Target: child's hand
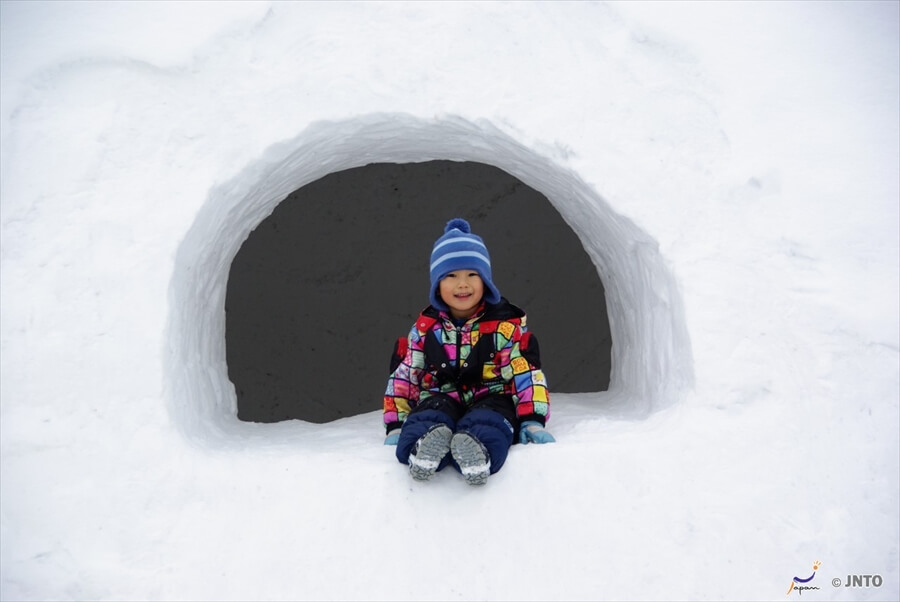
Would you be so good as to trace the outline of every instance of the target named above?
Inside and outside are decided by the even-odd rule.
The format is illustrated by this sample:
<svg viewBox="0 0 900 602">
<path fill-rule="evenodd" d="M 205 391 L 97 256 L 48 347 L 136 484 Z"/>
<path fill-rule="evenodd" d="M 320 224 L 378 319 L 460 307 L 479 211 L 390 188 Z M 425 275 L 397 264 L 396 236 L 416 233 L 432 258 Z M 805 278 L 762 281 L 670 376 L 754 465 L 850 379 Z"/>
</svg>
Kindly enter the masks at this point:
<svg viewBox="0 0 900 602">
<path fill-rule="evenodd" d="M 535 421 L 526 421 L 521 424 L 520 429 L 519 440 L 521 444 L 534 443 L 542 444 L 555 442 L 555 438 L 550 433 L 545 430 L 541 424 Z"/>
<path fill-rule="evenodd" d="M 384 445 L 397 445 L 399 441 L 400 429 L 394 429 L 388 433 L 384 441 Z"/>
</svg>

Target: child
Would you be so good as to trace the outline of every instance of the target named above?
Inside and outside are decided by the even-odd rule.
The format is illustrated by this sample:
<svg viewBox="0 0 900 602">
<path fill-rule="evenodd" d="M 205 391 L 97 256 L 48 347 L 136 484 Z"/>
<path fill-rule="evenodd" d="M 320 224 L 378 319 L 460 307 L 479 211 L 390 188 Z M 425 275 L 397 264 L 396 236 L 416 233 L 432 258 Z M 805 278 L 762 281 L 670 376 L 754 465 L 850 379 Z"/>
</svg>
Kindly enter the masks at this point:
<svg viewBox="0 0 900 602">
<path fill-rule="evenodd" d="M 430 305 L 421 314 L 406 339 L 399 340 L 384 399 L 385 445 L 397 445 L 397 459 L 408 466 L 412 478 L 426 482 L 449 463 L 459 470 L 470 485 L 482 485 L 501 468 L 514 441 L 544 443 L 556 441 L 543 427 L 549 416 L 549 394 L 540 363 L 537 340 L 527 331 L 525 313 L 502 297 L 492 281 L 490 258 L 482 239 L 471 232 L 469 223 L 460 218 L 450 220 L 432 249 L 430 273 Z"/>
</svg>

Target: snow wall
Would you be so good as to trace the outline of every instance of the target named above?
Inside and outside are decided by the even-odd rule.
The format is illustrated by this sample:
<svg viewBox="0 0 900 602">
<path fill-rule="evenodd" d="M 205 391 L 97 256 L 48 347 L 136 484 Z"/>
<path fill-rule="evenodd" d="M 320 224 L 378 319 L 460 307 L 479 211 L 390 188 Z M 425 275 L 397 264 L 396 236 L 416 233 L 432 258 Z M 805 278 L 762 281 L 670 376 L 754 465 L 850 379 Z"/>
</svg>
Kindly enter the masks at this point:
<svg viewBox="0 0 900 602">
<path fill-rule="evenodd" d="M 237 422 L 237 398 L 228 377 L 225 349 L 225 295 L 230 263 L 251 231 L 291 192 L 328 174 L 363 165 L 382 162 L 407 163 L 441 159 L 482 162 L 497 166 L 546 196 L 578 235 L 605 285 L 613 344 L 609 396 L 617 408 L 638 416 L 668 403 L 692 380 L 691 353 L 679 292 L 654 239 L 616 211 L 576 174 L 506 135 L 486 120 L 474 122 L 456 116 L 425 120 L 406 114 L 374 114 L 341 121 L 315 123 L 292 140 L 274 146 L 230 180 L 211 192 L 178 250 L 171 286 L 168 357 L 171 409 L 178 424 L 203 441 L 212 441 L 257 428 Z M 600 403 L 597 412 L 609 408 Z"/>
</svg>

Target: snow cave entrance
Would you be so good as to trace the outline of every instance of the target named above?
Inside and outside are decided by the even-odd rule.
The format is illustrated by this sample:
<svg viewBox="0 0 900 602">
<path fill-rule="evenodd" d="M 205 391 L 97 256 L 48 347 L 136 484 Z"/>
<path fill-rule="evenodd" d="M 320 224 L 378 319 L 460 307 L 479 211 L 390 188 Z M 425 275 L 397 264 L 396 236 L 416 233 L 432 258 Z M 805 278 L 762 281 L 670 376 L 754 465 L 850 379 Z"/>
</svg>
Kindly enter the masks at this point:
<svg viewBox="0 0 900 602">
<path fill-rule="evenodd" d="M 672 403 L 692 382 L 692 359 L 680 294 L 655 241 L 626 217 L 616 212 L 579 174 L 564 166 L 569 160 L 559 148 L 521 140 L 483 120 L 474 122 L 458 117 L 423 119 L 404 114 L 373 114 L 340 121 L 314 123 L 296 137 L 267 149 L 261 158 L 211 190 L 176 252 L 170 289 L 166 363 L 166 391 L 174 424 L 190 439 L 204 445 L 220 445 L 237 440 L 271 444 L 282 434 L 290 440 L 309 428 L 328 428 L 309 419 L 264 424 L 240 419 L 236 388 L 229 375 L 226 304 L 233 263 L 255 229 L 274 227 L 274 222 L 264 223 L 288 197 L 317 182 L 340 177 L 341 172 L 389 163 L 399 170 L 477 164 L 477 168 L 504 174 L 546 199 L 577 240 L 594 269 L 589 275 L 572 275 L 603 286 L 598 298 L 605 301 L 611 348 L 607 367 L 599 344 L 597 357 L 586 358 L 588 368 L 600 372 L 596 390 L 578 398 L 580 411 L 641 416 Z M 488 242 L 502 294 L 528 310 L 531 324 L 540 339 L 551 389 L 559 392 L 561 378 L 552 372 L 548 338 L 554 326 L 544 325 L 534 288 L 546 274 L 529 274 L 533 280 L 520 291 L 506 274 L 511 270 L 501 252 L 515 228 L 482 207 L 449 212 L 429 220 L 427 212 L 413 213 L 412 230 L 424 232 L 420 240 L 403 241 L 404 250 L 409 248 L 410 278 L 418 278 L 379 320 L 390 337 L 377 343 L 378 352 L 370 360 L 378 380 L 360 406 L 378 414 L 392 340 L 404 333 L 423 304 L 428 252 L 444 221 L 460 212 Z M 365 275 L 334 262 L 327 253 L 315 258 L 323 269 L 313 286 L 334 287 Z M 371 201 L 359 203 L 360 232 L 375 217 L 388 213 L 387 206 Z M 378 336 L 373 324 L 360 322 L 351 336 L 373 341 Z M 351 237 L 346 242 L 350 256 L 366 255 L 370 247 Z M 447 183 L 438 177 L 419 193 L 437 197 Z M 564 332 L 579 332 L 581 316 L 569 314 Z M 333 390 L 342 400 L 353 395 L 339 393 L 353 378 L 342 377 Z M 314 347 L 315 339 L 297 331 L 298 344 Z M 534 252 L 550 254 L 558 251 L 555 241 L 547 240 L 547 246 Z M 332 206 L 334 226 L 349 218 Z M 315 229 L 317 222 L 301 210 L 298 216 Z M 401 276 L 404 270 L 386 268 L 383 275 Z M 390 232 L 390 220 L 376 220 L 382 230 Z M 361 190 L 359 196 L 371 199 L 371 189 Z M 285 277 L 302 282 L 302 274 L 289 274 Z M 423 254 L 416 256 L 414 244 L 422 244 Z M 304 295 L 304 289 L 297 284 L 293 294 Z M 566 274 L 566 264 L 552 269 Z M 373 295 L 385 294 L 376 287 Z"/>
<path fill-rule="evenodd" d="M 375 163 L 330 174 L 291 193 L 250 234 L 231 263 L 225 304 L 228 375 L 236 390 L 238 419 L 265 423 L 293 419 L 322 423 L 378 409 L 386 382 L 389 354 L 396 337 L 405 335 L 427 301 L 429 256 L 433 242 L 451 217 L 466 217 L 491 250 L 494 279 L 502 294 L 528 311 L 528 323 L 540 341 L 544 370 L 555 393 L 575 393 L 606 390 L 609 384 L 611 340 L 603 287 L 597 271 L 574 232 L 544 196 L 498 168 L 481 163 L 437 160 L 419 163 Z"/>
</svg>

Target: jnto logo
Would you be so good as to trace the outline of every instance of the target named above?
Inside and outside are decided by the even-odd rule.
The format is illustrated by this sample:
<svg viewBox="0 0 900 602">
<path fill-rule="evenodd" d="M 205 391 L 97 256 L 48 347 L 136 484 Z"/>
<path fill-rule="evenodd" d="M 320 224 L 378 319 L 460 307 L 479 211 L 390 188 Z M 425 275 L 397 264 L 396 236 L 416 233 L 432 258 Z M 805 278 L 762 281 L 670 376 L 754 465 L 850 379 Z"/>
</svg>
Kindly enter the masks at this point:
<svg viewBox="0 0 900 602">
<path fill-rule="evenodd" d="M 813 574 L 807 578 L 793 577 L 790 587 L 787 593 L 788 596 L 792 591 L 797 590 L 798 595 L 802 595 L 802 591 L 807 590 L 816 590 L 820 589 L 820 587 L 804 585 L 809 583 L 814 579 L 816 572 L 821 566 L 821 561 L 816 560 L 813 565 Z"/>
</svg>

